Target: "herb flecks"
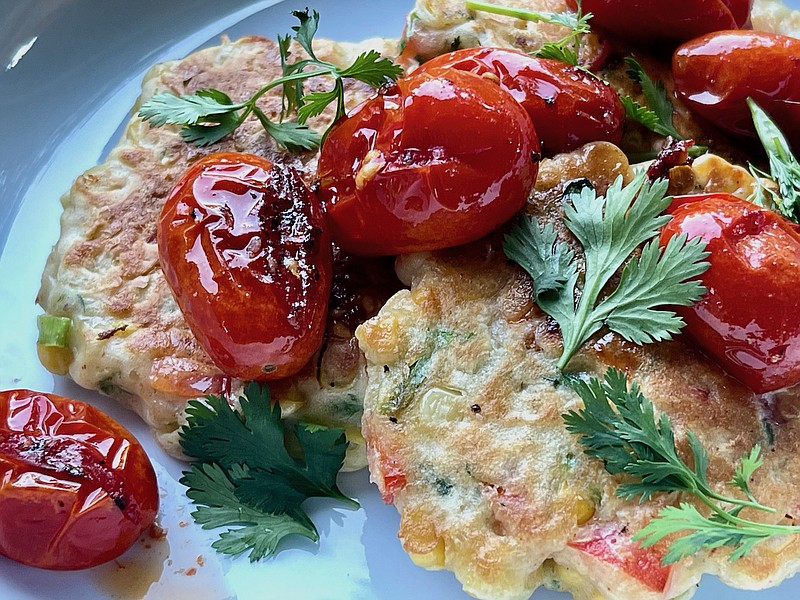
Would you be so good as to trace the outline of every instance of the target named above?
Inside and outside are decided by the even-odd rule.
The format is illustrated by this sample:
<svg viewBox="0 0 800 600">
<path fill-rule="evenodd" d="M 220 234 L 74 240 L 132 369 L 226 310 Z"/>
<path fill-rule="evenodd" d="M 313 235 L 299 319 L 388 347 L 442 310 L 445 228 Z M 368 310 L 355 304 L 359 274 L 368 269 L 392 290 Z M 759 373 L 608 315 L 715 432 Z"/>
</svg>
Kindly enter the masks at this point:
<svg viewBox="0 0 800 600">
<path fill-rule="evenodd" d="M 522 8 L 509 7 L 475 0 L 467 0 L 466 5 L 467 9 L 495 14 L 523 20 L 560 25 L 568 29 L 567 35 L 557 41 L 544 44 L 534 55 L 543 58 L 555 59 L 579 67 L 579 54 L 581 37 L 590 32 L 589 22 L 593 15 L 591 13 L 583 14 L 581 8 L 581 4 L 579 0 L 577 13 L 567 12 L 558 13 L 552 12 L 533 11 Z"/>
<path fill-rule="evenodd" d="M 752 201 L 762 206 L 775 210 L 788 219 L 800 224 L 800 163 L 792 152 L 786 138 L 775 122 L 770 117 L 751 97 L 747 99 L 759 138 L 768 156 L 771 174 L 766 173 L 750 164 L 750 170 L 756 180 L 756 189 Z M 778 184 L 778 192 L 764 185 L 760 177 L 772 178 Z"/>
<path fill-rule="evenodd" d="M 623 186 L 620 176 L 603 196 L 598 196 L 590 185 L 565 196 L 564 223 L 584 248 L 585 268 L 582 288 L 578 289 L 579 272 L 574 254 L 565 242 L 558 242 L 552 225 L 542 226 L 531 217 L 523 217 L 512 227 L 503 244 L 506 255 L 526 270 L 532 278 L 536 300 L 541 309 L 556 320 L 562 332 L 563 351 L 556 368 L 563 370 L 582 344 L 604 326 L 631 342 L 641 344 L 671 339 L 685 324 L 672 310 L 657 307 L 690 305 L 701 298 L 706 289 L 695 279 L 707 269 L 705 245 L 698 237 L 689 241 L 685 235 L 673 237 L 662 250 L 654 237 L 672 217 L 662 214 L 672 200 L 666 194 L 667 182 L 663 180 L 650 184 L 641 172 L 629 185 Z M 607 284 L 624 264 L 616 289 L 601 298 Z M 638 257 L 632 255 L 646 241 Z"/>
<path fill-rule="evenodd" d="M 342 430 L 300 423 L 294 426 L 292 433 L 303 454 L 300 459 L 290 455 L 286 448 L 286 429 L 277 402 L 271 407 L 269 388 L 251 382 L 240 399 L 241 411 L 233 410 L 224 398 L 209 395 L 204 402 L 191 400 L 187 409 L 187 423 L 180 431 L 181 446 L 186 454 L 197 461 L 183 476 L 181 483 L 188 487 L 187 495 L 199 507 L 191 514 L 204 529 L 228 527 L 212 545 L 219 552 L 236 556 L 247 551 L 252 562 L 277 553 L 279 542 L 293 533 L 315 541 L 319 538 L 316 528 L 301 505 L 309 497 L 326 497 L 340 501 L 351 507 L 358 507 L 358 503 L 344 495 L 336 485 L 336 476 L 342 465 L 348 443 Z"/>
<path fill-rule="evenodd" d="M 611 368 L 606 373 L 603 382 L 593 377 L 586 381 L 571 377 L 568 382 L 584 402 L 584 408 L 562 415 L 568 431 L 577 435 L 587 455 L 603 461 L 606 471 L 613 475 L 623 475 L 629 479 L 618 486 L 615 494 L 626 499 L 638 498 L 644 502 L 661 493 L 683 493 L 706 507 L 709 516 L 702 514 L 695 505 L 685 502 L 665 508 L 632 538 L 646 547 L 652 546 L 671 536 L 681 536 L 670 540 L 663 563 L 670 564 L 697 553 L 721 547 L 733 548 L 729 559 L 734 560 L 747 555 L 757 543 L 775 536 L 800 533 L 800 527 L 752 521 L 741 517 L 740 512 L 747 507 L 770 515 L 777 511 L 758 502 L 750 488 L 750 480 L 762 463 L 759 445 L 743 456 L 728 486 L 740 491 L 743 497 L 732 496 L 715 491 L 707 476 L 708 454 L 695 434 L 687 429 L 686 438 L 691 456 L 691 467 L 678 452 L 670 419 L 664 414 L 658 416 L 652 403 L 634 381 L 629 385 L 624 372 Z"/>
<path fill-rule="evenodd" d="M 312 42 L 318 27 L 319 13 L 306 10 L 292 13 L 301 23 L 293 28 L 294 35 L 279 36 L 278 43 L 281 58 L 282 76 L 266 84 L 245 101 L 235 102 L 224 92 L 214 89 L 203 89 L 189 95 L 157 94 L 142 105 L 138 115 L 153 126 L 182 125 L 181 136 L 188 142 L 203 146 L 215 143 L 234 131 L 251 115 L 255 116 L 268 134 L 280 145 L 292 151 L 311 150 L 318 147 L 323 136 L 306 126 L 308 119 L 321 114 L 330 103 L 336 103 L 336 115 L 334 122 L 345 113 L 344 90 L 344 79 L 354 79 L 376 87 L 395 80 L 402 74 L 402 68 L 373 50 L 363 53 L 356 58 L 352 65 L 342 69 L 329 62 L 321 60 L 315 55 Z M 270 119 L 258 106 L 258 99 L 277 86 L 282 86 L 283 101 L 280 119 L 276 121 Z M 303 81 L 320 76 L 333 77 L 333 87 L 328 91 L 304 93 Z M 293 41 L 300 45 L 308 56 L 295 62 L 289 62 L 290 49 Z M 297 122 L 283 120 L 287 115 L 295 111 L 297 115 Z"/>
</svg>

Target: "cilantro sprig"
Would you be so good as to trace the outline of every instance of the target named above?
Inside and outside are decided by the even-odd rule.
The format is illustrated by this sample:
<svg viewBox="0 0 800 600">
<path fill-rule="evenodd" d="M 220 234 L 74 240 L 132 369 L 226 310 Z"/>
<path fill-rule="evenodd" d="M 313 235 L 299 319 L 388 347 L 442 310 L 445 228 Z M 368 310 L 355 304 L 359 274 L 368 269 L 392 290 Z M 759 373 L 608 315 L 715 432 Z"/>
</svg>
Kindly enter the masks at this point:
<svg viewBox="0 0 800 600">
<path fill-rule="evenodd" d="M 684 139 L 673 125 L 673 106 L 668 97 L 662 82 L 654 82 L 649 76 L 639 62 L 634 57 L 626 57 L 625 61 L 628 67 L 627 75 L 635 82 L 641 86 L 642 92 L 648 104 L 647 108 L 641 105 L 629 96 L 621 97 L 627 116 L 635 121 L 639 122 L 652 131 L 661 135 L 670 136 L 678 140 Z"/>
<path fill-rule="evenodd" d="M 564 37 L 554 42 L 545 43 L 534 55 L 544 58 L 555 59 L 575 66 L 579 65 L 579 53 L 581 36 L 591 31 L 589 23 L 593 15 L 589 13 L 583 14 L 580 0 L 577 3 L 577 13 L 567 12 L 552 12 L 532 11 L 527 9 L 503 6 L 476 0 L 467 0 L 466 5 L 467 9 L 495 14 L 535 22 L 540 22 L 565 26 L 569 31 Z"/>
<path fill-rule="evenodd" d="M 241 412 L 232 409 L 224 397 L 208 396 L 205 401 L 190 401 L 187 410 L 187 424 L 180 430 L 180 442 L 185 453 L 196 461 L 180 481 L 188 488 L 187 495 L 199 507 L 191 514 L 204 529 L 227 528 L 213 544 L 214 549 L 234 556 L 248 551 L 251 562 L 274 554 L 283 538 L 296 533 L 317 542 L 320 536 L 301 504 L 310 497 L 327 497 L 357 509 L 358 503 L 344 495 L 336 485 L 336 476 L 342 465 L 348 443 L 342 430 L 304 424 L 295 425 L 292 432 L 302 451 L 302 458 L 293 457 L 286 449 L 286 430 L 278 404 L 270 405 L 269 387 L 250 382 L 240 400 Z"/>
<path fill-rule="evenodd" d="M 758 503 L 749 485 L 752 476 L 762 464 L 759 445 L 744 455 L 728 485 L 742 493 L 744 498 L 717 492 L 707 478 L 708 454 L 695 434 L 687 429 L 686 436 L 691 456 L 691 465 L 683 459 L 677 449 L 670 419 L 663 413 L 657 418 L 653 404 L 633 381 L 629 386 L 625 373 L 610 367 L 603 382 L 593 377 L 587 382 L 577 378 L 569 378 L 568 382 L 584 402 L 584 408 L 562 415 L 568 431 L 577 435 L 587 455 L 603 461 L 609 474 L 629 476 L 628 480 L 618 486 L 615 494 L 626 499 L 638 498 L 645 502 L 658 493 L 681 493 L 696 499 L 709 510 L 709 516 L 702 514 L 695 505 L 684 502 L 665 508 L 632 538 L 646 547 L 653 546 L 668 537 L 681 535 L 670 541 L 663 563 L 670 564 L 702 551 L 722 547 L 732 547 L 731 561 L 747 555 L 757 543 L 775 536 L 800 533 L 800 526 L 763 523 L 742 518 L 739 514 L 745 507 L 773 515 L 775 509 Z"/>
<path fill-rule="evenodd" d="M 564 349 L 556 367 L 562 371 L 581 345 L 604 326 L 634 343 L 641 344 L 669 339 L 683 327 L 684 322 L 674 311 L 657 307 L 666 305 L 687 306 L 700 299 L 706 290 L 695 278 L 707 270 L 705 245 L 698 237 L 689 241 L 685 235 L 672 237 L 662 251 L 654 238 L 671 217 L 662 214 L 672 200 L 666 194 L 667 182 L 662 179 L 651 185 L 642 172 L 626 187 L 619 176 L 604 196 L 598 196 L 592 187 L 587 185 L 578 192 L 567 192 L 564 208 L 564 222 L 583 247 L 585 266 L 583 284 L 578 294 L 579 269 L 574 254 L 565 242 L 557 242 L 553 226 L 542 227 L 530 217 L 524 217 L 513 226 L 503 242 L 506 255 L 521 266 L 532 276 L 537 304 L 560 325 Z M 605 287 L 625 263 L 614 291 L 600 299 Z M 632 256 L 637 247 L 649 240 L 638 257 Z"/>
<path fill-rule="evenodd" d="M 153 126 L 182 125 L 181 135 L 188 142 L 203 146 L 215 143 L 234 131 L 252 114 L 257 118 L 265 130 L 278 144 L 292 151 L 314 149 L 320 145 L 323 136 L 306 126 L 307 120 L 320 114 L 330 103 L 336 103 L 336 120 L 344 114 L 344 79 L 354 79 L 376 87 L 395 80 L 402 74 L 402 68 L 373 50 L 363 53 L 349 66 L 343 69 L 316 56 L 312 44 L 319 22 L 319 13 L 306 10 L 291 12 L 301 23 L 291 29 L 295 32 L 278 38 L 282 69 L 282 76 L 266 84 L 245 101 L 235 102 L 225 93 L 216 89 L 204 89 L 188 95 L 156 94 L 141 106 L 138 115 Z M 272 121 L 257 104 L 259 99 L 270 90 L 282 86 L 283 100 L 280 120 Z M 333 77 L 334 83 L 330 91 L 304 93 L 304 81 L 319 76 Z M 289 59 L 291 42 L 296 41 L 309 56 L 290 64 Z M 297 115 L 297 122 L 283 120 L 295 110 Z"/>
<path fill-rule="evenodd" d="M 747 99 L 758 135 L 769 159 L 771 174 L 766 173 L 751 164 L 750 169 L 756 180 L 757 186 L 753 200 L 759 205 L 774 209 L 788 219 L 800 224 L 800 163 L 792 152 L 786 137 L 771 118 L 751 97 Z M 778 186 L 779 193 L 763 185 L 760 179 L 761 176 L 774 179 Z"/>
<path fill-rule="evenodd" d="M 633 57 L 626 57 L 625 61 L 628 67 L 627 76 L 641 87 L 647 106 L 641 104 L 628 95 L 619 96 L 628 119 L 639 123 L 654 133 L 679 141 L 689 141 L 681 135 L 675 127 L 673 121 L 674 108 L 661 81 L 656 82 L 652 80 L 638 61 Z M 686 149 L 690 157 L 697 157 L 708 152 L 708 147 L 692 143 L 687 145 Z M 629 155 L 629 159 L 637 162 L 654 159 L 659 156 L 659 152 L 645 152 Z"/>
</svg>

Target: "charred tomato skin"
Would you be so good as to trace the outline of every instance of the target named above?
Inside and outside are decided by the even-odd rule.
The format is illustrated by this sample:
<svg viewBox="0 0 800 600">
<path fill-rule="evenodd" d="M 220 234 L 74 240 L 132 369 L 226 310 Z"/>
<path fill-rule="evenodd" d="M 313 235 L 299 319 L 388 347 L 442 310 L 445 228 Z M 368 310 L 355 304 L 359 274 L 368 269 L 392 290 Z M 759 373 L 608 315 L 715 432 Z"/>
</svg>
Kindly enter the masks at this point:
<svg viewBox="0 0 800 600">
<path fill-rule="evenodd" d="M 347 252 L 359 255 L 389 255 L 438 249 L 463 244 L 484 237 L 518 212 L 524 205 L 537 176 L 540 148 L 533 124 L 523 107 L 496 83 L 467 72 L 451 69 L 432 69 L 399 80 L 362 105 L 330 131 L 322 147 L 318 167 L 321 198 L 325 204 L 334 242 Z"/>
<path fill-rule="evenodd" d="M 300 371 L 322 344 L 332 277 L 332 246 L 319 201 L 295 171 L 254 155 L 238 153 L 218 153 L 199 160 L 181 178 L 166 201 L 158 225 L 158 247 L 162 269 L 180 309 L 197 340 L 219 368 L 227 374 L 244 379 L 264 381 L 284 378 Z"/>
<path fill-rule="evenodd" d="M 706 242 L 711 266 L 701 278 L 708 291 L 704 298 L 690 307 L 675 307 L 686 323 L 684 331 L 702 351 L 715 360 L 727 373 L 760 394 L 800 383 L 800 297 L 795 290 L 800 277 L 800 228 L 777 214 L 731 195 L 719 193 L 676 198 L 669 210 L 674 218 L 661 230 L 660 241 L 663 246 L 674 235 L 685 233 L 690 237 L 699 237 Z"/>
<path fill-rule="evenodd" d="M 131 433 L 111 418 L 90 405 L 56 395 L 19 389 L 0 392 L 0 554 L 24 564 L 45 569 L 70 570 L 89 568 L 116 558 L 129 548 L 154 521 L 159 502 L 157 481 L 153 468 L 144 450 Z"/>
<path fill-rule="evenodd" d="M 746 99 L 751 96 L 781 127 L 796 151 L 800 149 L 800 40 L 779 34 L 749 31 L 722 31 L 694 39 L 680 46 L 673 55 L 672 68 L 676 92 L 691 110 L 722 129 L 734 134 L 753 137 L 756 133 Z"/>
<path fill-rule="evenodd" d="M 451 68 L 470 72 L 480 76 L 497 77 L 502 88 L 509 92 L 527 111 L 535 127 L 543 153 L 548 156 L 572 150 L 592 141 L 606 141 L 619 144 L 622 138 L 625 112 L 617 94 L 608 84 L 578 68 L 560 61 L 535 57 L 520 51 L 497 48 L 469 48 L 442 55 L 425 63 L 420 70 Z"/>
<path fill-rule="evenodd" d="M 591 24 L 617 37 L 632 42 L 662 43 L 672 46 L 710 32 L 748 27 L 752 0 L 677 0 L 671 3 L 660 0 L 582 0 L 583 13 L 593 13 Z M 567 5 L 573 10 L 578 9 L 575 0 L 567 0 Z"/>
</svg>

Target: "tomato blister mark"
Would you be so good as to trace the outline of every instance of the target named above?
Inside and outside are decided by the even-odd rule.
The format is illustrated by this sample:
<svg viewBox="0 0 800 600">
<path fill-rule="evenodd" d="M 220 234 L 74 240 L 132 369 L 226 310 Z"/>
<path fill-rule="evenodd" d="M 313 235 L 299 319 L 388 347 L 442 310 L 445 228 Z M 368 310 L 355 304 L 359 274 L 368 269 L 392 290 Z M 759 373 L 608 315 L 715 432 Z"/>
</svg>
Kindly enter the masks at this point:
<svg viewBox="0 0 800 600">
<path fill-rule="evenodd" d="M 332 273 L 332 248 L 319 201 L 294 170 L 250 154 L 224 153 L 208 156 L 189 169 L 168 198 L 159 221 L 159 250 L 163 272 L 193 333 L 215 364 L 227 374 L 249 380 L 281 379 L 300 371 L 322 344 Z"/>
<path fill-rule="evenodd" d="M 797 226 L 775 213 L 728 194 L 707 194 L 675 199 L 669 210 L 674 219 L 663 228 L 660 241 L 663 246 L 672 236 L 684 233 L 691 237 L 700 237 L 706 243 L 711 266 L 703 276 L 703 284 L 709 291 L 702 300 L 690 307 L 677 307 L 676 311 L 686 320 L 685 332 L 699 348 L 717 362 L 726 372 L 758 393 L 773 391 L 800 383 L 800 298 L 795 292 L 796 283 L 800 278 L 800 233 Z"/>
<path fill-rule="evenodd" d="M 90 406 L 52 394 L 42 394 L 25 390 L 0 392 L 0 553 L 25 564 L 48 569 L 82 569 L 100 564 L 121 555 L 154 520 L 158 506 L 158 490 L 154 471 L 144 451 L 132 435 L 109 417 Z"/>
<path fill-rule="evenodd" d="M 584 13 L 593 13 L 592 24 L 622 39 L 639 43 L 672 45 L 710 32 L 748 27 L 752 0 L 684 0 L 668 3 L 663 0 L 583 0 L 581 7 Z M 567 4 L 574 10 L 578 9 L 576 0 L 567 0 Z"/>
<path fill-rule="evenodd" d="M 624 109 L 616 93 L 608 84 L 578 68 L 560 61 L 535 57 L 520 51 L 500 48 L 469 48 L 442 55 L 425 63 L 419 71 L 426 71 L 446 68 L 469 72 L 495 82 L 517 100 L 527 112 L 534 126 L 543 151 L 547 155 L 570 151 L 592 141 L 609 141 L 619 145 L 623 135 Z M 537 152 L 533 158 L 537 163 L 540 158 Z"/>
<path fill-rule="evenodd" d="M 331 130 L 322 148 L 318 168 L 321 196 L 324 201 L 334 241 L 347 252 L 362 255 L 389 255 L 444 248 L 474 241 L 500 226 L 523 207 L 538 172 L 538 164 L 530 159 L 539 152 L 538 138 L 527 113 L 509 93 L 482 77 L 453 69 L 431 69 L 403 78 L 360 106 Z"/>
<path fill-rule="evenodd" d="M 751 113 L 746 98 L 751 98 L 770 115 L 785 133 L 790 143 L 796 148 L 800 146 L 800 87 L 800 39 L 774 33 L 750 31 L 719 31 L 688 41 L 676 50 L 672 62 L 672 71 L 677 94 L 694 112 L 725 131 L 739 136 L 756 137 L 756 132 Z"/>
</svg>

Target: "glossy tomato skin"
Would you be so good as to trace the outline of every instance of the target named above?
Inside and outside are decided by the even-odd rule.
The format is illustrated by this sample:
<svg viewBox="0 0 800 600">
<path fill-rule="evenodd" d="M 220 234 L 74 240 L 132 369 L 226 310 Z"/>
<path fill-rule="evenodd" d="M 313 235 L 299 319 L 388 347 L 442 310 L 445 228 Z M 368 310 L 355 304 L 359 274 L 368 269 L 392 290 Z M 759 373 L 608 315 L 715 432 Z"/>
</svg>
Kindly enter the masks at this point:
<svg viewBox="0 0 800 600">
<path fill-rule="evenodd" d="M 496 83 L 464 71 L 451 70 L 431 70 L 404 78 L 362 105 L 332 129 L 322 148 L 318 168 L 321 196 L 325 204 L 334 241 L 348 253 L 364 255 L 389 255 L 436 249 L 467 243 L 484 236 L 509 219 L 523 207 L 536 178 L 540 157 L 538 140 L 530 118 L 520 104 Z"/>
<path fill-rule="evenodd" d="M 710 32 L 742 28 L 748 25 L 753 0 L 676 0 L 672 2 L 661 0 L 583 0 L 582 9 L 584 13 L 593 13 L 591 24 L 627 41 L 654 43 L 679 43 Z M 577 9 L 576 0 L 566 0 L 572 11 Z"/>
<path fill-rule="evenodd" d="M 800 150 L 800 48 L 800 40 L 782 35 L 762 32 L 724 31 L 698 38 L 679 47 L 673 57 L 672 69 L 676 91 L 680 97 L 692 110 L 720 128 L 738 135 L 756 136 L 750 111 L 746 103 L 747 97 L 752 97 L 778 124 L 796 150 Z"/>
<path fill-rule="evenodd" d="M 551 155 L 572 150 L 588 142 L 603 140 L 619 144 L 622 138 L 625 113 L 617 94 L 609 85 L 582 70 L 561 61 L 539 58 L 514 50 L 495 48 L 468 48 L 439 56 L 424 64 L 420 69 L 452 68 L 471 72 L 481 76 L 497 77 L 502 87 L 521 103 L 530 116 L 536 130 L 543 154 Z"/>
<path fill-rule="evenodd" d="M 676 199 L 670 210 L 674 217 L 662 230 L 660 241 L 663 246 L 673 236 L 682 233 L 701 238 L 706 242 L 711 266 L 702 277 L 707 293 L 702 300 L 692 306 L 675 308 L 686 322 L 685 333 L 732 376 L 758 393 L 773 391 L 800 383 L 800 296 L 797 292 L 797 283 L 800 279 L 800 228 L 777 214 L 728 194 L 709 194 Z"/>
<path fill-rule="evenodd" d="M 319 201 L 293 169 L 276 165 L 256 155 L 224 153 L 208 156 L 194 164 L 182 177 L 165 203 L 158 226 L 158 245 L 162 269 L 189 326 L 203 348 L 226 374 L 249 380 L 281 379 L 299 371 L 322 345 L 332 277 L 332 246 Z"/>
<path fill-rule="evenodd" d="M 88 568 L 114 559 L 130 547 L 144 530 L 152 524 L 158 509 L 158 488 L 155 473 L 143 448 L 129 432 L 108 416 L 89 405 L 53 394 L 46 394 L 25 390 L 0 391 L 0 554 L 27 565 L 48 569 L 67 570 Z"/>
</svg>

